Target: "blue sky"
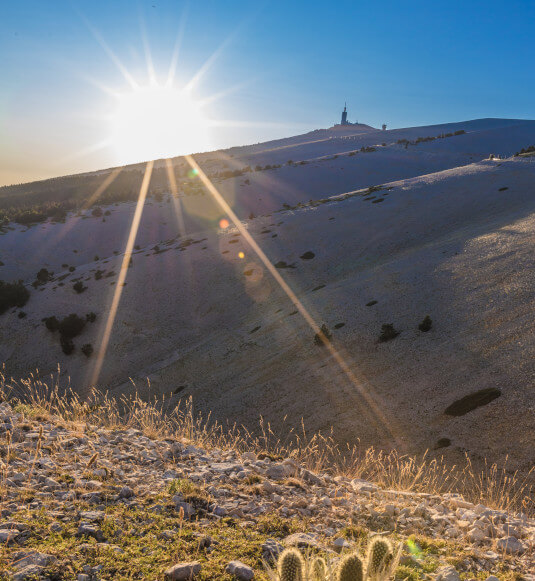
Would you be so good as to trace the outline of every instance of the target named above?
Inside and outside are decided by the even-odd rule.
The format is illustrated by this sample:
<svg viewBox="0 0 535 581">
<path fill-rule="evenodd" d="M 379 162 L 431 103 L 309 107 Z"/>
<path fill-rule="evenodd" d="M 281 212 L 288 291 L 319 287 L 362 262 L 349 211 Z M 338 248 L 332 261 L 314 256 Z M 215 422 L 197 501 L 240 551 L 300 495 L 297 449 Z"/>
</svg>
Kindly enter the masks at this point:
<svg viewBox="0 0 535 581">
<path fill-rule="evenodd" d="M 130 90 L 127 82 L 96 36 L 101 37 L 140 86 L 148 82 L 145 46 L 149 46 L 157 79 L 164 82 L 179 31 L 183 31 L 175 83 L 183 86 L 216 53 L 193 92 L 196 100 L 224 93 L 202 108 L 208 118 L 226 123 L 213 130 L 208 149 L 250 143 L 301 133 L 338 122 L 343 103 L 347 100 L 350 118 L 379 127 L 384 121 L 391 128 L 487 117 L 535 118 L 534 34 L 535 1 L 384 1 L 322 2 L 166 0 L 110 1 L 21 1 L 4 3 L 0 23 L 0 53 L 3 71 L 0 80 L 0 185 L 111 166 L 123 161 L 119 152 L 111 146 L 96 148 L 108 135 L 115 100 L 103 87 L 118 93 Z M 168 155 L 185 153 L 183 142 Z"/>
</svg>

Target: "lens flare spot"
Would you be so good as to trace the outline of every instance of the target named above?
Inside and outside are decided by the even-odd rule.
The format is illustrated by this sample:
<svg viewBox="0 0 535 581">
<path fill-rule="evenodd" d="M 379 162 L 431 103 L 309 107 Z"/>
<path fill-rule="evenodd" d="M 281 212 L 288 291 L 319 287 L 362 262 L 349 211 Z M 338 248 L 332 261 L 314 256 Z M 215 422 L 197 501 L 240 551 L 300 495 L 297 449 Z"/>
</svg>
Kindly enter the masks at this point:
<svg viewBox="0 0 535 581">
<path fill-rule="evenodd" d="M 224 229 L 228 228 L 229 224 L 229 221 L 226 219 L 221 219 L 219 223 L 219 227 L 222 229 Z"/>
<path fill-rule="evenodd" d="M 188 176 L 189 178 L 193 178 L 197 176 L 199 172 L 198 171 L 196 168 L 193 168 L 188 171 Z"/>
<path fill-rule="evenodd" d="M 421 557 L 422 553 L 420 548 L 412 539 L 408 539 L 407 541 L 407 545 L 410 553 L 417 559 Z"/>
<path fill-rule="evenodd" d="M 239 251 L 241 252 L 238 253 L 238 257 L 241 259 L 244 259 L 245 257 L 245 256 L 244 252 Z"/>
</svg>

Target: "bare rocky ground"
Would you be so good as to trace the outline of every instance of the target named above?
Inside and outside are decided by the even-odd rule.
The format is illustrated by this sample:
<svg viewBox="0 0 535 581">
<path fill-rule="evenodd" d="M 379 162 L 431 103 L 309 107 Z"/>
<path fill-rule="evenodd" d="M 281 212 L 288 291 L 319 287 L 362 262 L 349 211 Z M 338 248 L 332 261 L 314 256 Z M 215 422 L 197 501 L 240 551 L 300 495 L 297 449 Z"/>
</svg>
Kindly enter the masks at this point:
<svg viewBox="0 0 535 581">
<path fill-rule="evenodd" d="M 0 534 L 0 578 L 21 580 L 36 579 L 76 579 L 80 581 L 103 579 L 202 579 L 268 579 L 265 563 L 271 563 L 284 546 L 295 545 L 309 551 L 323 553 L 335 560 L 341 553 L 360 547 L 372 535 L 381 534 L 404 543 L 403 555 L 395 579 L 456 581 L 467 580 L 535 581 L 535 520 L 522 515 L 473 504 L 454 494 L 441 495 L 384 489 L 371 482 L 307 470 L 293 459 L 197 445 L 185 440 L 151 438 L 137 429 L 108 429 L 82 422 L 69 422 L 25 404 L 10 405 L 6 402 L 0 404 L 1 505 Z"/>
</svg>

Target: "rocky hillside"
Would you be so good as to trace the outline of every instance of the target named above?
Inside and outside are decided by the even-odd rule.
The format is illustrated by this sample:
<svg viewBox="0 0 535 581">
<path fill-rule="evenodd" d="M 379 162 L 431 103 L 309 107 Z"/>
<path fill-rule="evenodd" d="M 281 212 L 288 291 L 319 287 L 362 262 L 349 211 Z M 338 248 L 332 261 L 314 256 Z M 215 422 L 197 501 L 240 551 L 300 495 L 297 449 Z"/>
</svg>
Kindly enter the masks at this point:
<svg viewBox="0 0 535 581">
<path fill-rule="evenodd" d="M 405 546 L 395 579 L 452 581 L 467 580 L 534 581 L 535 519 L 467 501 L 457 494 L 441 495 L 383 488 L 372 482 L 327 471 L 314 473 L 291 457 L 284 458 L 265 453 L 214 447 L 207 439 L 201 448 L 195 440 L 153 437 L 126 425 L 110 428 L 51 413 L 30 404 L 0 403 L 0 443 L 1 463 L 0 578 L 20 580 L 35 579 L 93 581 L 101 579 L 268 579 L 278 555 L 286 545 L 326 556 L 332 563 L 349 551 L 360 548 L 375 534 L 385 535 Z"/>
</svg>

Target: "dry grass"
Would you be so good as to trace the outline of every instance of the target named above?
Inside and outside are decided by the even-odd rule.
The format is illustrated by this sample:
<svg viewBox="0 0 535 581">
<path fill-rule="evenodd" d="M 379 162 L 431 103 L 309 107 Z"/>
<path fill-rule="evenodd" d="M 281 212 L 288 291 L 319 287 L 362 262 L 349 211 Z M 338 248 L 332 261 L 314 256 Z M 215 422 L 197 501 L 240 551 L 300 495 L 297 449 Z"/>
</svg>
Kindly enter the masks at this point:
<svg viewBox="0 0 535 581">
<path fill-rule="evenodd" d="M 329 435 L 318 433 L 308 436 L 302 424 L 299 429 L 289 429 L 283 439 L 273 432 L 270 425 L 261 420 L 256 434 L 241 426 L 224 426 L 194 411 L 192 400 L 180 401 L 177 405 L 166 399 L 147 401 L 141 399 L 137 394 L 116 399 L 94 388 L 85 400 L 72 391 L 60 392 L 57 377 L 52 376 L 47 383 L 34 374 L 24 380 L 15 381 L 0 372 L 0 401 L 7 400 L 21 413 L 30 419 L 52 418 L 80 433 L 98 426 L 113 430 L 136 429 L 153 438 L 170 438 L 188 442 L 206 449 L 217 448 L 242 453 L 250 451 L 276 458 L 294 457 L 302 466 L 317 473 L 326 472 L 373 481 L 382 487 L 397 490 L 434 493 L 460 493 L 467 500 L 499 509 L 535 514 L 534 501 L 533 469 L 524 475 L 508 471 L 507 466 L 485 465 L 483 470 L 476 470 L 467 455 L 463 466 L 448 465 L 442 458 L 431 458 L 427 453 L 419 457 L 361 447 L 360 443 L 343 448 Z"/>
</svg>

